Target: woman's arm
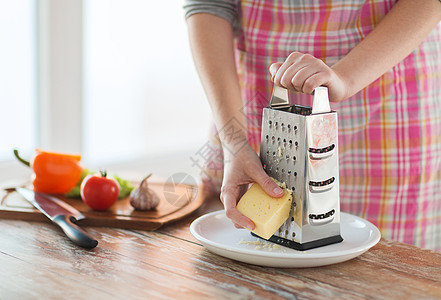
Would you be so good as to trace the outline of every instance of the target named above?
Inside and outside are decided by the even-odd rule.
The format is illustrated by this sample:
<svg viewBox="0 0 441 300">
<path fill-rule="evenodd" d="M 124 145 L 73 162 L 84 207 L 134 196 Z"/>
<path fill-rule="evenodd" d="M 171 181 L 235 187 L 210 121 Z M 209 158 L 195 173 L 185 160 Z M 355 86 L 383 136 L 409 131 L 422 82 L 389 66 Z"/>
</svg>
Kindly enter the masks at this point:
<svg viewBox="0 0 441 300">
<path fill-rule="evenodd" d="M 235 223 L 236 227 L 245 227 L 253 229 L 254 225 L 251 220 L 241 214 L 236 208 L 237 201 L 246 189 L 247 185 L 252 182 L 257 182 L 269 194 L 274 197 L 281 197 L 284 193 L 264 171 L 257 155 L 248 144 L 245 118 L 241 111 L 242 103 L 239 83 L 235 64 L 232 25 L 224 19 L 210 14 L 198 13 L 189 17 L 187 21 L 193 58 L 212 111 L 222 144 L 224 152 L 224 176 L 220 199 L 223 201 L 227 216 Z"/>
<path fill-rule="evenodd" d="M 210 14 L 202 13 L 190 16 L 187 21 L 191 48 L 194 62 L 212 110 L 216 125 L 219 130 L 225 126 L 234 117 L 238 126 L 236 130 L 238 138 L 246 141 L 246 132 L 242 129 L 246 127 L 246 121 L 244 116 L 240 113 L 242 106 L 241 96 L 235 63 L 232 25 L 224 19 Z"/>
<path fill-rule="evenodd" d="M 340 101 L 353 95 L 368 85 L 406 57 L 419 45 L 441 20 L 441 2 L 437 0 L 426 0 L 422 1 L 408 0 L 399 0 L 373 31 L 346 55 L 332 67 L 328 67 L 321 61 L 309 55 L 296 52 L 290 55 L 284 63 L 276 63 L 270 66 L 270 71 L 275 83 L 297 91 L 310 94 L 315 87 L 322 85 L 329 87 L 330 101 Z"/>
</svg>

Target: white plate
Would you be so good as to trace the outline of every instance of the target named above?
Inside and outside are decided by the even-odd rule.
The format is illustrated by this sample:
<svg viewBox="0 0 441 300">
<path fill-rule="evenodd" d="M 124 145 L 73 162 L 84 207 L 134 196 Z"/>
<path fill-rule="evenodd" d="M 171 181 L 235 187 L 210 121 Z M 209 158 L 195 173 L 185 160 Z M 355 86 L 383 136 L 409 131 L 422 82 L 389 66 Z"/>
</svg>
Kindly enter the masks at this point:
<svg viewBox="0 0 441 300">
<path fill-rule="evenodd" d="M 224 211 L 222 210 L 207 214 L 198 218 L 191 223 L 190 230 L 191 234 L 198 240 L 210 251 L 222 256 L 243 262 L 262 266 L 279 267 L 314 267 L 338 263 L 354 258 L 362 254 L 372 247 L 377 244 L 381 237 L 378 228 L 368 221 L 356 216 L 345 213 L 341 213 L 341 236 L 344 238 L 342 242 L 304 251 L 299 251 L 272 243 L 252 236 L 248 230 L 244 229 L 236 229 L 232 223 L 225 215 Z"/>
</svg>

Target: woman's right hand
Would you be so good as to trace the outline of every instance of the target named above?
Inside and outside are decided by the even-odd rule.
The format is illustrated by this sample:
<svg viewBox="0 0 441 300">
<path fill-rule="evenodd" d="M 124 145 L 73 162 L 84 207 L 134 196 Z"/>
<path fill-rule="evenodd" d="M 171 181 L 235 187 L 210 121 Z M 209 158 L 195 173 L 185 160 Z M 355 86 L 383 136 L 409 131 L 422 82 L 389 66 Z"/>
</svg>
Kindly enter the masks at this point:
<svg viewBox="0 0 441 300">
<path fill-rule="evenodd" d="M 325 64 L 322 60 L 308 54 L 297 52 L 292 52 L 284 62 L 273 63 L 269 70 L 271 74 L 272 80 L 275 84 L 300 93 L 313 94 L 314 88 L 321 86 L 326 86 L 329 90 L 329 100 L 333 102 L 338 102 L 347 98 L 350 92 L 348 87 L 349 85 L 344 78 L 333 69 Z"/>
<path fill-rule="evenodd" d="M 224 148 L 224 155 L 225 159 L 224 166 L 224 175 L 220 198 L 223 203 L 227 217 L 231 219 L 236 228 L 247 228 L 252 230 L 256 227 L 251 220 L 240 213 L 236 208 L 238 201 L 247 190 L 249 184 L 255 182 L 260 185 L 267 194 L 273 197 L 282 197 L 284 192 L 265 172 L 262 167 L 261 161 L 255 151 L 247 144 L 235 154 L 233 154 Z"/>
</svg>

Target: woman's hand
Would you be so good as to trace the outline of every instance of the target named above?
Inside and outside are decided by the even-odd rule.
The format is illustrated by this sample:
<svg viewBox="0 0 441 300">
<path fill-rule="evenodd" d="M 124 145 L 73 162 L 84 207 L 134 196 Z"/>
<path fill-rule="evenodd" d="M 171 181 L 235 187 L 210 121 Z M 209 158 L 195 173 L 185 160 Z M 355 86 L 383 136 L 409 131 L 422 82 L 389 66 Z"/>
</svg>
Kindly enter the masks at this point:
<svg viewBox="0 0 441 300">
<path fill-rule="evenodd" d="M 346 82 L 332 68 L 328 66 L 321 60 L 311 55 L 293 51 L 283 63 L 275 63 L 270 66 L 270 71 L 272 78 L 272 80 L 275 84 L 297 92 L 308 94 L 312 94 L 315 88 L 320 86 L 324 86 L 328 87 L 330 101 L 338 102 L 346 98 L 349 94 L 348 88 Z"/>
<path fill-rule="evenodd" d="M 224 205 L 226 216 L 232 220 L 236 228 L 240 228 L 244 227 L 253 230 L 255 227 L 254 223 L 248 218 L 242 215 L 236 208 L 237 203 L 242 196 L 248 189 L 248 184 L 255 182 L 261 186 L 267 194 L 273 197 L 280 197 L 284 195 L 283 191 L 265 172 L 262 167 L 260 160 L 254 150 L 249 145 L 245 145 L 238 153 L 232 154 L 225 149 L 225 160 L 224 175 L 220 198 Z"/>
</svg>

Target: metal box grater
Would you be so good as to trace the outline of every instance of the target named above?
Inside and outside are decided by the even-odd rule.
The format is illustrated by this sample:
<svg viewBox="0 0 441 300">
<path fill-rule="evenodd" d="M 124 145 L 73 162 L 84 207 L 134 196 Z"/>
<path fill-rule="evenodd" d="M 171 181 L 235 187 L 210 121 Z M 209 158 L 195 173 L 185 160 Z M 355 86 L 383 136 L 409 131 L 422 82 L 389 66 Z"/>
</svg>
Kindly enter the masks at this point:
<svg viewBox="0 0 441 300">
<path fill-rule="evenodd" d="M 315 88 L 313 107 L 290 105 L 288 99 L 288 91 L 282 87 L 274 86 L 270 107 L 263 109 L 262 131 L 260 157 L 264 168 L 268 175 L 286 184 L 287 188 L 293 190 L 293 200 L 289 218 L 269 240 L 278 244 L 299 250 L 305 250 L 343 241 L 340 232 L 339 183 L 337 113 L 329 108 L 328 92 L 326 87 Z"/>
</svg>

